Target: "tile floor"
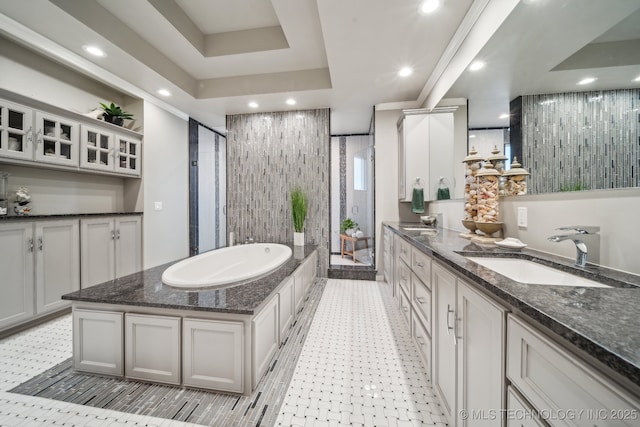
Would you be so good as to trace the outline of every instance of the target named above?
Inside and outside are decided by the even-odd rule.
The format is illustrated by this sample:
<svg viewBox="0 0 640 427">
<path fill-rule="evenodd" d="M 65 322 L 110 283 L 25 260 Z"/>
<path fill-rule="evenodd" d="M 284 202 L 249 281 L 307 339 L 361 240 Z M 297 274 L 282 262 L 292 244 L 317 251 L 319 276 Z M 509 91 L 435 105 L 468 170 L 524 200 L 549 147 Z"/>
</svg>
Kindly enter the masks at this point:
<svg viewBox="0 0 640 427">
<path fill-rule="evenodd" d="M 446 425 L 432 387 L 426 378 L 426 373 L 388 285 L 378 282 L 329 279 L 275 424 L 283 426 L 389 426 Z M 126 413 L 11 393 L 6 391 L 71 357 L 71 317 L 68 315 L 0 341 L 0 426 L 62 425 L 89 426 L 152 426 L 175 427 L 196 425 L 170 420 Z"/>
</svg>

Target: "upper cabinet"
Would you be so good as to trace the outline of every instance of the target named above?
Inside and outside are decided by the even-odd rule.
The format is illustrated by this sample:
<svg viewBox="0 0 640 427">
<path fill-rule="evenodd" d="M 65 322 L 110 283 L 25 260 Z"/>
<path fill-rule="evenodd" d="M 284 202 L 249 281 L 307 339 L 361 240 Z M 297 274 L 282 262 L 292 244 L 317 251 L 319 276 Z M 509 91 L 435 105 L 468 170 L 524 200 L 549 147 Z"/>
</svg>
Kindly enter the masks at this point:
<svg viewBox="0 0 640 427">
<path fill-rule="evenodd" d="M 455 184 L 454 177 L 454 117 L 455 107 L 432 110 L 417 109 L 411 110 L 404 110 L 398 122 L 398 141 L 399 201 L 411 201 L 414 187 L 424 188 L 424 201 L 438 200 L 438 188 L 448 188 Z"/>
<path fill-rule="evenodd" d="M 134 177 L 139 177 L 141 173 L 142 136 L 138 133 L 74 113 L 70 112 L 16 95 L 0 92 L 2 96 L 8 96 L 11 100 L 0 99 L 0 162 L 19 163 L 39 167 L 50 167 L 90 171 Z M 14 97 L 22 100 L 23 104 L 14 102 Z"/>
</svg>

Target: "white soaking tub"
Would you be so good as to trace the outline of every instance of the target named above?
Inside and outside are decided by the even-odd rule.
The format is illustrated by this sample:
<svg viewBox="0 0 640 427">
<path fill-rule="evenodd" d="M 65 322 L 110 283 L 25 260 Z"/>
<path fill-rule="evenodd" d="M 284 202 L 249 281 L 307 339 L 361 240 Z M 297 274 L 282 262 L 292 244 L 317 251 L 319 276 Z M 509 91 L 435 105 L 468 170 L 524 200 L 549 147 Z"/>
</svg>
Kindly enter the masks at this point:
<svg viewBox="0 0 640 427">
<path fill-rule="evenodd" d="M 281 244 L 267 243 L 257 243 L 228 247 L 207 252 L 181 261 L 171 266 L 164 271 L 162 277 L 162 282 L 170 286 L 188 288 L 219 287 L 258 278 L 275 270 L 282 265 L 291 257 L 292 251 L 290 247 Z"/>
</svg>

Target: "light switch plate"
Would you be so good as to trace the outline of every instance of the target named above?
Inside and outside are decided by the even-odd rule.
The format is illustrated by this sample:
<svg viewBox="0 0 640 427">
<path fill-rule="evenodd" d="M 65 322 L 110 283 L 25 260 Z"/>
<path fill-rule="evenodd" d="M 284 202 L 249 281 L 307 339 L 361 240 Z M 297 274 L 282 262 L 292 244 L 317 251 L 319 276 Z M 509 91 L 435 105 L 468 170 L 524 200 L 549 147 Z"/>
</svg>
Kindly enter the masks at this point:
<svg viewBox="0 0 640 427">
<path fill-rule="evenodd" d="M 525 207 L 518 207 L 517 210 L 517 223 L 518 227 L 525 227 L 525 229 L 528 225 L 527 212 L 527 208 Z"/>
<path fill-rule="evenodd" d="M 161 202 L 154 202 L 154 210 L 157 211 L 161 211 L 163 208 L 163 203 Z"/>
</svg>

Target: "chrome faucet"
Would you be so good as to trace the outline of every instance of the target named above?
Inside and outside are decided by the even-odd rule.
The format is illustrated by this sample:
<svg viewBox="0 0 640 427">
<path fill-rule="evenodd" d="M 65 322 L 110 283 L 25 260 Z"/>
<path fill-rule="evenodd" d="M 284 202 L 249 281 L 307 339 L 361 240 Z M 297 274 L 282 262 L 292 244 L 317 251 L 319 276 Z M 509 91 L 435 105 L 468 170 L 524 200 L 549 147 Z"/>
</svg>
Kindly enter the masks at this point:
<svg viewBox="0 0 640 427">
<path fill-rule="evenodd" d="M 548 240 L 554 242 L 560 242 L 566 240 L 572 240 L 576 246 L 576 258 L 575 265 L 579 267 L 584 267 L 586 266 L 588 250 L 585 241 L 588 236 L 597 236 L 597 234 L 600 230 L 600 227 L 596 226 L 567 226 L 558 228 L 558 230 L 567 231 L 575 231 L 571 234 L 557 235 L 549 237 Z"/>
<path fill-rule="evenodd" d="M 255 243 L 255 241 L 254 237 L 247 237 L 246 236 L 244 244 L 245 243 L 246 244 L 251 244 Z"/>
</svg>

